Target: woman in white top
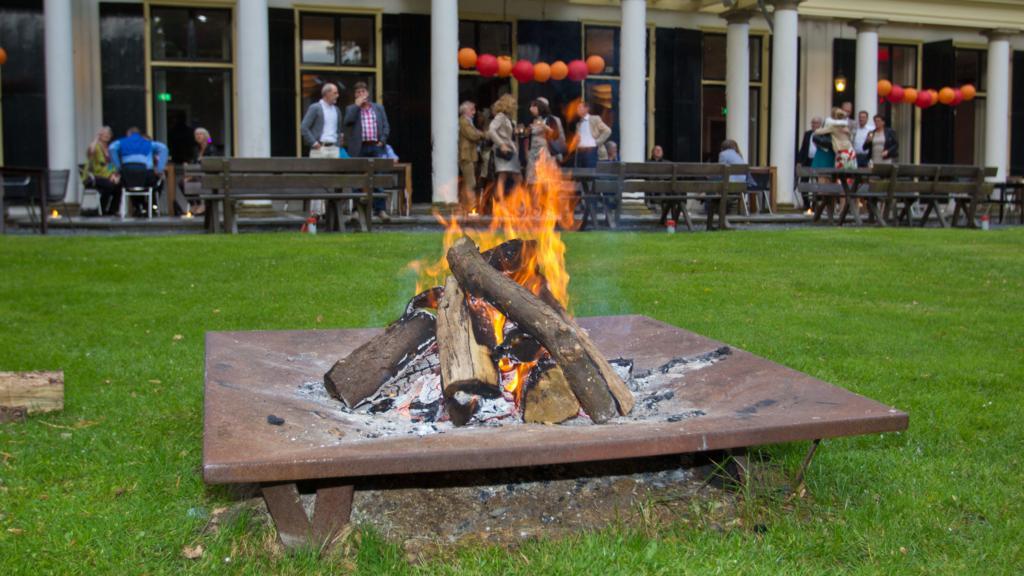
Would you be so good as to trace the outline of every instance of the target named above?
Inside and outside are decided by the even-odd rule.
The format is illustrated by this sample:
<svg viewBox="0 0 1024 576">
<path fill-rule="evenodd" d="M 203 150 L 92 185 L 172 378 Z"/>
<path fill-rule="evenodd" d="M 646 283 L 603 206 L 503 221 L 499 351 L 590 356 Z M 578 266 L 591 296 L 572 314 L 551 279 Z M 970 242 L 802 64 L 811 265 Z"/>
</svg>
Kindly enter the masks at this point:
<svg viewBox="0 0 1024 576">
<path fill-rule="evenodd" d="M 512 119 L 517 108 L 517 102 L 511 94 L 505 94 L 496 101 L 492 108 L 494 115 L 487 132 L 487 136 L 494 144 L 493 152 L 496 180 L 495 194 L 499 202 L 503 200 L 505 191 L 510 179 L 513 186 L 521 184 L 522 177 L 515 135 L 515 129 Z M 490 213 L 490 191 L 485 191 L 482 200 L 482 208 L 485 213 Z"/>
</svg>

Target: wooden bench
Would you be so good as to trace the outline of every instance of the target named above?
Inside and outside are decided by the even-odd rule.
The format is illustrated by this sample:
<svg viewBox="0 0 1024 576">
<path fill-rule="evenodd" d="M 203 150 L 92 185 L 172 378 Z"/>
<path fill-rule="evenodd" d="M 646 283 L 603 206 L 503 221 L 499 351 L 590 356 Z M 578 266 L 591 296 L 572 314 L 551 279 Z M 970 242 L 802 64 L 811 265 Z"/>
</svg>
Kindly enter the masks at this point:
<svg viewBox="0 0 1024 576">
<path fill-rule="evenodd" d="M 231 158 L 202 158 L 202 191 L 200 198 L 205 204 L 205 221 L 208 232 L 217 232 L 220 218 L 219 211 L 223 204 L 223 230 L 232 233 L 237 233 L 236 205 L 241 200 L 322 200 L 326 202 L 327 229 L 341 231 L 345 228 L 343 205 L 353 200 L 360 227 L 363 231 L 370 231 L 373 199 L 387 199 L 390 194 L 383 189 L 394 189 L 398 184 L 395 162 L 390 159 Z"/>
<path fill-rule="evenodd" d="M 580 198 L 584 208 L 584 221 L 597 220 L 597 211 L 603 208 L 610 227 L 616 227 L 624 193 L 642 193 L 647 203 L 678 208 L 688 229 L 693 230 L 691 218 L 685 207 L 686 201 L 695 200 L 707 202 L 707 230 L 715 229 L 714 216 L 718 216 L 718 229 L 728 229 L 727 203 L 733 200 L 740 202 L 746 190 L 746 176 L 749 170 L 748 165 L 730 165 L 703 163 L 644 162 L 640 163 L 615 163 L 603 162 L 584 177 L 593 181 L 591 187 L 584 186 Z M 744 180 L 734 182 L 729 178 L 743 175 Z"/>
<path fill-rule="evenodd" d="M 852 169 L 820 168 L 800 166 L 797 170 L 798 181 L 798 191 L 809 195 L 814 215 L 813 222 L 820 222 L 825 210 L 829 211 L 829 222 L 842 226 L 845 222 L 847 215 L 852 213 L 854 220 L 857 224 L 861 223 L 859 205 L 861 201 L 865 202 L 875 223 L 884 227 L 885 222 L 880 210 L 880 204 L 884 201 L 886 194 L 870 184 L 878 172 L 886 170 L 885 166 Z M 836 221 L 837 207 L 841 203 L 842 207 Z"/>
</svg>

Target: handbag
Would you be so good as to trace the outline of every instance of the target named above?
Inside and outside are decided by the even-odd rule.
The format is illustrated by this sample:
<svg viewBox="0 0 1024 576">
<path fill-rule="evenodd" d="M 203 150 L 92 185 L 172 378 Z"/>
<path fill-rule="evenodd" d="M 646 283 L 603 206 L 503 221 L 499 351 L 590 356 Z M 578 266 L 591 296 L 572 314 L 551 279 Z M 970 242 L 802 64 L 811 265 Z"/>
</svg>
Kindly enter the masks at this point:
<svg viewBox="0 0 1024 576">
<path fill-rule="evenodd" d="M 507 151 L 503 151 L 500 147 L 495 147 L 493 151 L 496 156 L 501 159 L 506 161 L 510 160 L 514 157 L 515 153 L 514 149 L 509 148 Z"/>
</svg>

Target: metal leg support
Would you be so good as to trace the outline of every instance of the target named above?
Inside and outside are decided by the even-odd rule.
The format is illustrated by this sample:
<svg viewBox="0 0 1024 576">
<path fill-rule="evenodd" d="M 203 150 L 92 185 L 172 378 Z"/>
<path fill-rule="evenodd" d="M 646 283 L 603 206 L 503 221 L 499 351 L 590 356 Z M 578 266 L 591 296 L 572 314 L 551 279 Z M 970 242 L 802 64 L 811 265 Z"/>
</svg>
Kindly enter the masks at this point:
<svg viewBox="0 0 1024 576">
<path fill-rule="evenodd" d="M 289 549 L 307 546 L 325 549 L 331 545 L 349 522 L 351 514 L 354 486 L 336 483 L 325 484 L 317 488 L 312 521 L 307 515 L 303 507 L 297 486 L 293 481 L 284 483 L 264 484 L 261 489 L 265 502 L 276 527 L 282 544 Z"/>
<path fill-rule="evenodd" d="M 812 443 L 798 471 L 793 483 L 793 494 L 799 493 L 799 492 L 803 484 L 806 472 L 812 460 L 821 441 L 821 439 L 815 439 Z"/>
</svg>

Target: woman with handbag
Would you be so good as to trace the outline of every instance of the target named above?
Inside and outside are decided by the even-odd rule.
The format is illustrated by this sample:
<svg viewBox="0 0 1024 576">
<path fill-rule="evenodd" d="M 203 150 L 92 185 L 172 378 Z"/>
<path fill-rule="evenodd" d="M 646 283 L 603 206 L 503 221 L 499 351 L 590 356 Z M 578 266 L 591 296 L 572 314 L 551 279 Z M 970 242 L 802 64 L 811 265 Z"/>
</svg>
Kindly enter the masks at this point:
<svg viewBox="0 0 1024 576">
<path fill-rule="evenodd" d="M 547 102 L 541 99 L 532 101 L 529 109 L 533 117 L 529 130 L 530 137 L 527 160 L 526 179 L 528 184 L 535 184 L 537 175 L 537 165 L 543 154 L 548 158 L 553 158 L 552 144 L 556 145 L 559 135 L 557 125 L 550 116 L 550 110 Z"/>
<path fill-rule="evenodd" d="M 502 201 L 509 179 L 513 186 L 520 184 L 522 179 L 520 162 L 518 156 L 518 147 L 515 140 L 515 129 L 512 119 L 517 108 L 516 99 L 510 94 L 505 94 L 496 101 L 492 108 L 494 115 L 487 132 L 487 137 L 494 143 L 493 152 L 495 164 L 496 182 L 495 193 L 498 201 Z M 485 213 L 490 213 L 490 191 L 485 191 L 481 210 Z"/>
</svg>

